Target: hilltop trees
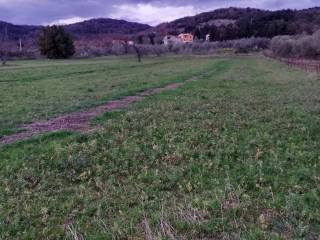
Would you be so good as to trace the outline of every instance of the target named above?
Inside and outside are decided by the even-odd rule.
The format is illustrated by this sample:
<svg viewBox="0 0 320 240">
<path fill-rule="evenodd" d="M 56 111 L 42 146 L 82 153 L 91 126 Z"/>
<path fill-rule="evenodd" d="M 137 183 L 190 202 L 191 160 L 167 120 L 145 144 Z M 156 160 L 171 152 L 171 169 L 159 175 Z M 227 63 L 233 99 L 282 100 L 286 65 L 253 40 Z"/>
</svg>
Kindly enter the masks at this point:
<svg viewBox="0 0 320 240">
<path fill-rule="evenodd" d="M 309 9 L 300 11 L 296 10 L 267 11 L 255 9 L 241 9 L 232 8 L 228 9 L 222 9 L 211 12 L 201 14 L 191 17 L 180 19 L 169 23 L 170 30 L 176 30 L 180 33 L 182 28 L 184 32 L 191 32 L 195 35 L 196 39 L 202 40 L 206 39 L 206 35 L 210 33 L 210 41 L 224 41 L 245 38 L 257 37 L 268 38 L 272 38 L 279 35 L 295 35 L 304 33 L 311 34 L 315 32 L 320 26 L 320 15 L 319 17 L 320 8 Z"/>
<path fill-rule="evenodd" d="M 46 56 L 50 59 L 65 59 L 70 57 L 75 53 L 75 49 L 74 45 L 73 40 L 70 34 L 66 32 L 62 26 L 47 26 L 49 27 L 44 27 L 41 32 L 39 38 L 39 45 L 41 54 L 45 55 Z"/>
</svg>

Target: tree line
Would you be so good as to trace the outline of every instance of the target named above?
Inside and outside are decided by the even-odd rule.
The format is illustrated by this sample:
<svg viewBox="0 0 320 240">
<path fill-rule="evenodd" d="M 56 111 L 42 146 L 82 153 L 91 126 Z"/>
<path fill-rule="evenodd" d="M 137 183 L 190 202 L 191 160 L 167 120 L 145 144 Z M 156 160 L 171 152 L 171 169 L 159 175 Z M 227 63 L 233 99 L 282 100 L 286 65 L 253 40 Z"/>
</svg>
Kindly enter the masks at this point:
<svg viewBox="0 0 320 240">
<path fill-rule="evenodd" d="M 206 39 L 207 34 L 210 34 L 210 41 L 220 41 L 254 37 L 261 37 L 272 38 L 279 35 L 295 35 L 305 33 L 310 34 L 314 33 L 314 29 L 319 28 L 315 25 L 320 23 L 320 15 L 314 14 L 310 11 L 310 14 L 305 14 L 292 10 L 281 10 L 283 11 L 269 12 L 254 11 L 248 14 L 244 14 L 232 23 L 226 24 L 222 24 L 219 26 L 207 23 L 201 26 L 199 26 L 192 24 L 185 26 L 184 31 L 189 32 L 194 34 L 196 38 L 202 40 Z"/>
</svg>

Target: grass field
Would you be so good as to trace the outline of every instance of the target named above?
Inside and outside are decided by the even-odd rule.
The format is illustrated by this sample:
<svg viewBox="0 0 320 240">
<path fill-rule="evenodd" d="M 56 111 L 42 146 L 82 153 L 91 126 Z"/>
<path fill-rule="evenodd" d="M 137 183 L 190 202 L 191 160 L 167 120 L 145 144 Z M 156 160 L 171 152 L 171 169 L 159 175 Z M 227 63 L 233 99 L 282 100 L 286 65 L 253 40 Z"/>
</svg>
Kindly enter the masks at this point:
<svg viewBox="0 0 320 240">
<path fill-rule="evenodd" d="M 126 58 L 47 62 L 12 62 L 15 66 L 1 68 L 0 87 L 0 127 L 2 134 L 18 131 L 20 124 L 46 118 L 100 104 L 108 100 L 135 93 L 148 88 L 162 86 L 168 83 L 194 79 L 178 89 L 155 95 L 136 104 L 125 111 L 105 114 L 93 122 L 105 125 L 102 129 L 90 134 L 57 133 L 40 137 L 36 139 L 0 148 L 0 239 L 233 239 L 318 239 L 320 232 L 320 82 L 319 76 L 292 69 L 283 64 L 258 56 L 210 57 L 182 56 L 145 59 L 140 66 L 134 59 Z"/>
<path fill-rule="evenodd" d="M 189 77 L 202 72 L 209 68 L 212 63 L 209 59 L 200 62 L 189 56 L 185 61 L 181 61 L 176 58 L 149 59 L 141 65 L 131 58 L 113 58 L 88 60 L 66 61 L 26 61 L 12 62 L 7 68 L 0 68 L 1 77 L 0 82 L 0 136 L 19 131 L 19 126 L 25 123 L 29 123 L 36 120 L 48 119 L 61 114 L 68 112 L 76 111 L 104 103 L 108 100 L 118 98 L 122 96 L 133 94 L 148 88 L 161 86 L 171 82 L 182 81 Z"/>
</svg>

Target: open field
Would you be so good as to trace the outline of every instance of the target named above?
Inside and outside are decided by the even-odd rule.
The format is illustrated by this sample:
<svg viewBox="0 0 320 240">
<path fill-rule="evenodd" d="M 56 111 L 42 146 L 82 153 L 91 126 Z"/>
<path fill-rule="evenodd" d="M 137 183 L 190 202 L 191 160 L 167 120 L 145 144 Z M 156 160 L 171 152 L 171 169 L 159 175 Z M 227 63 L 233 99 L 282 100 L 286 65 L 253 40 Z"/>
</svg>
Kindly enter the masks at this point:
<svg viewBox="0 0 320 240">
<path fill-rule="evenodd" d="M 186 58 L 185 61 L 180 61 L 176 58 L 172 57 L 173 58 L 149 59 L 141 65 L 136 62 L 134 58 L 111 58 L 88 60 L 60 61 L 24 61 L 12 62 L 8 67 L 0 68 L 0 93 L 1 97 L 0 102 L 0 136 L 18 131 L 21 124 L 29 123 L 36 120 L 48 119 L 62 114 L 68 112 L 76 111 L 101 104 L 109 100 L 136 93 L 145 89 L 162 86 L 171 82 L 178 82 L 202 72 L 211 67 L 213 61 L 207 60 L 199 61 L 191 57 Z"/>
<path fill-rule="evenodd" d="M 169 83 L 194 79 L 179 88 L 150 96 L 124 110 L 107 113 L 97 118 L 92 123 L 105 126 L 95 132 L 85 134 L 65 132 L 42 136 L 36 139 L 0 148 L 0 239 L 223 239 L 318 239 L 320 231 L 320 79 L 317 75 L 290 68 L 284 64 L 258 56 L 211 57 L 181 56 L 145 59 L 141 66 L 130 58 L 122 58 L 48 62 L 13 62 L 14 66 L 0 69 L 0 107 L 0 132 L 4 135 L 18 131 L 21 124 L 49 118 L 99 105 L 108 100 L 135 94 L 149 88 L 164 86 Z"/>
</svg>

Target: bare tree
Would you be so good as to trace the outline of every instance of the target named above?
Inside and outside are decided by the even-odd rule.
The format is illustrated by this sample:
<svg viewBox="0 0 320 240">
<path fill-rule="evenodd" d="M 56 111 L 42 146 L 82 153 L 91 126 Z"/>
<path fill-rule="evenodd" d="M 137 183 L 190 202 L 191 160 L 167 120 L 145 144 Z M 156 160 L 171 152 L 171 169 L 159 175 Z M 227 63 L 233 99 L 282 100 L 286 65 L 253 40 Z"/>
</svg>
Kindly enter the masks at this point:
<svg viewBox="0 0 320 240">
<path fill-rule="evenodd" d="M 123 46 L 124 52 L 126 54 L 130 53 L 129 52 L 129 44 L 127 40 L 123 40 L 125 41 L 121 41 L 121 45 Z"/>
<path fill-rule="evenodd" d="M 140 48 L 134 44 L 133 47 L 135 51 L 137 57 L 138 59 L 139 64 L 142 60 L 141 61 L 142 57 L 142 52 Z"/>
<path fill-rule="evenodd" d="M 148 35 L 150 42 L 151 45 L 155 45 L 155 39 L 156 35 L 153 31 L 152 33 L 149 33 Z"/>
</svg>

